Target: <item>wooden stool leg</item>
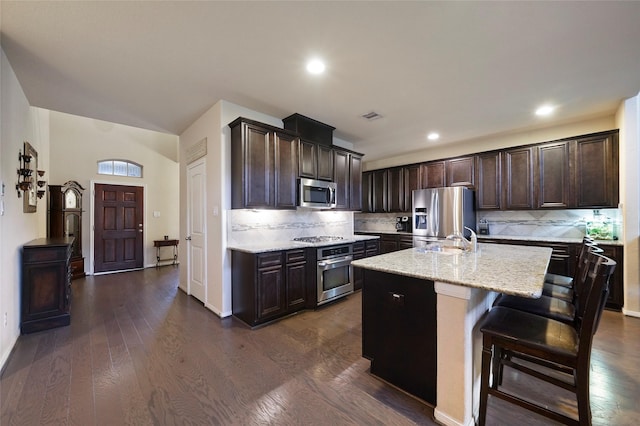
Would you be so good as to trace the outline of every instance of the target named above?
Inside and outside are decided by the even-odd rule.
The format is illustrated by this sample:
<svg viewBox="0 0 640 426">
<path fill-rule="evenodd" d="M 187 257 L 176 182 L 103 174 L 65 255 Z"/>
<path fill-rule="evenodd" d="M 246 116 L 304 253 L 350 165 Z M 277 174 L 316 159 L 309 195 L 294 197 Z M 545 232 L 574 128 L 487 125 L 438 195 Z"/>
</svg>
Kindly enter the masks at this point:
<svg viewBox="0 0 640 426">
<path fill-rule="evenodd" d="M 491 378 L 492 355 L 491 338 L 487 336 L 483 336 L 482 366 L 481 379 L 480 402 L 478 422 L 478 426 L 484 426 L 486 423 L 486 416 L 488 400 L 489 382 Z M 492 379 L 496 382 L 496 376 Z"/>
<path fill-rule="evenodd" d="M 592 419 L 590 407 L 589 380 L 589 373 L 585 374 L 575 374 L 576 386 L 576 394 L 578 406 L 579 425 L 592 425 L 591 419 Z"/>
</svg>

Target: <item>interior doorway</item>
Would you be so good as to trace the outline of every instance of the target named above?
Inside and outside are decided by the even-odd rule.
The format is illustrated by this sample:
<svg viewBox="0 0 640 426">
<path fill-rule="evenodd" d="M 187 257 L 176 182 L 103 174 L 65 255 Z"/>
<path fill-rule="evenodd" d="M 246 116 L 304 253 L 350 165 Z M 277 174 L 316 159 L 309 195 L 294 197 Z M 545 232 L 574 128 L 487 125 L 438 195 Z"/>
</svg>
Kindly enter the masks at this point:
<svg viewBox="0 0 640 426">
<path fill-rule="evenodd" d="M 187 166 L 187 235 L 186 239 L 187 247 L 187 278 L 188 286 L 187 293 L 192 295 L 203 303 L 206 303 L 206 168 L 205 157 L 195 161 Z"/>
<path fill-rule="evenodd" d="M 140 186 L 132 186 L 96 183 L 94 187 L 94 244 L 93 269 L 94 273 L 101 273 L 123 271 L 143 268 L 144 258 L 143 246 L 144 236 L 144 188 Z"/>
</svg>

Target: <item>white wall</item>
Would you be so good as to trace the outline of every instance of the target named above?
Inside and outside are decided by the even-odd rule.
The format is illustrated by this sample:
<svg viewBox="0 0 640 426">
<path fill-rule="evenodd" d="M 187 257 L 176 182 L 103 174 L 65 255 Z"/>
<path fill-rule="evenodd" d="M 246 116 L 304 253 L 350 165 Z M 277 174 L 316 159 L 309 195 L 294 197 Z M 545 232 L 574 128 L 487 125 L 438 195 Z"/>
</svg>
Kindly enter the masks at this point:
<svg viewBox="0 0 640 426">
<path fill-rule="evenodd" d="M 638 259 L 640 259 L 640 189 L 638 184 L 640 180 L 640 172 L 639 168 L 640 160 L 640 94 L 623 102 L 620 107 L 616 116 L 616 120 L 620 131 L 620 189 L 623 220 L 624 226 L 623 230 L 624 252 L 624 305 L 623 312 L 628 315 L 640 316 L 640 265 Z"/>
<path fill-rule="evenodd" d="M 23 198 L 18 198 L 15 189 L 17 180 L 18 154 L 23 148 L 23 141 L 28 141 L 39 154 L 39 168 L 48 172 L 49 162 L 47 157 L 49 147 L 46 111 L 31 108 L 10 64 L 2 50 L 0 61 L 0 112 L 0 178 L 5 189 L 5 194 L 2 198 L 4 205 L 4 214 L 0 216 L 0 368 L 4 365 L 19 334 L 20 316 L 20 283 L 21 277 L 20 268 L 21 248 L 23 244 L 33 239 L 45 236 L 46 222 L 46 203 L 44 199 L 38 200 L 37 213 L 23 213 Z M 7 317 L 7 327 L 3 326 L 5 313 Z"/>
<path fill-rule="evenodd" d="M 75 180 L 85 188 L 83 196 L 83 216 L 82 243 L 86 272 L 92 271 L 90 250 L 91 224 L 91 181 L 124 185 L 144 186 L 145 195 L 144 216 L 144 252 L 145 266 L 155 266 L 156 256 L 153 240 L 160 239 L 165 235 L 175 238 L 179 238 L 179 189 L 178 136 L 82 117 L 58 112 L 50 111 L 50 141 L 51 149 L 50 160 L 51 168 L 47 180 L 49 184 L 61 185 L 70 180 Z M 143 166 L 143 177 L 139 178 L 101 175 L 97 174 L 97 162 L 106 159 L 121 159 L 133 161 Z M 159 212 L 160 217 L 154 217 L 153 211 Z"/>
<path fill-rule="evenodd" d="M 205 306 L 221 317 L 231 316 L 231 266 L 230 257 L 226 249 L 226 211 L 231 208 L 230 133 L 229 123 L 240 116 L 279 127 L 283 127 L 282 120 L 221 100 L 213 106 L 180 135 L 180 233 L 185 237 L 187 232 L 186 155 L 189 148 L 206 138 L 207 142 L 206 167 L 207 184 L 206 195 L 207 258 Z M 180 270 L 180 287 L 188 293 L 187 268 L 183 266 Z M 187 265 L 186 249 L 180 252 L 181 264 Z"/>
<path fill-rule="evenodd" d="M 431 146 L 423 150 L 388 158 L 368 162 L 365 155 L 363 169 L 364 171 L 434 160 L 511 147 L 555 140 L 585 134 L 609 130 L 618 128 L 614 115 L 602 117 L 540 129 L 531 130 L 479 138 L 465 141 L 450 145 Z"/>
</svg>

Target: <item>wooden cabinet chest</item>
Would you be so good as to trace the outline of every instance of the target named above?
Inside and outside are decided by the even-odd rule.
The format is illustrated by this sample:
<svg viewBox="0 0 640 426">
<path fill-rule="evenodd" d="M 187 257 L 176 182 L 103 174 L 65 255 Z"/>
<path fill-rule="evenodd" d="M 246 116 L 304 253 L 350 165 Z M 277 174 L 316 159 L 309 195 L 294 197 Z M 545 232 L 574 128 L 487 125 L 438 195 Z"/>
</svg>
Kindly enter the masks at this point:
<svg viewBox="0 0 640 426">
<path fill-rule="evenodd" d="M 21 333 L 25 334 L 62 326 L 70 324 L 71 279 L 70 260 L 73 238 L 42 238 L 31 241 L 23 246 L 22 255 L 22 280 Z"/>
</svg>

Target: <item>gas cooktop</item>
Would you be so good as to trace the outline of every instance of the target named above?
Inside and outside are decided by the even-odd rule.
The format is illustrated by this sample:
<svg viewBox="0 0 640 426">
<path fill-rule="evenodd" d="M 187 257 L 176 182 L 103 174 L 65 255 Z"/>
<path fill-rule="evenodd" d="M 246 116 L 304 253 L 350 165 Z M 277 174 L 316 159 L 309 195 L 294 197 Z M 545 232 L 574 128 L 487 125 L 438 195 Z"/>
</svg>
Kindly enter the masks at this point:
<svg viewBox="0 0 640 426">
<path fill-rule="evenodd" d="M 343 237 L 337 236 L 310 236 L 308 237 L 299 237 L 293 238 L 293 242 L 294 241 L 313 243 L 317 243 L 337 241 L 343 240 Z"/>
</svg>

